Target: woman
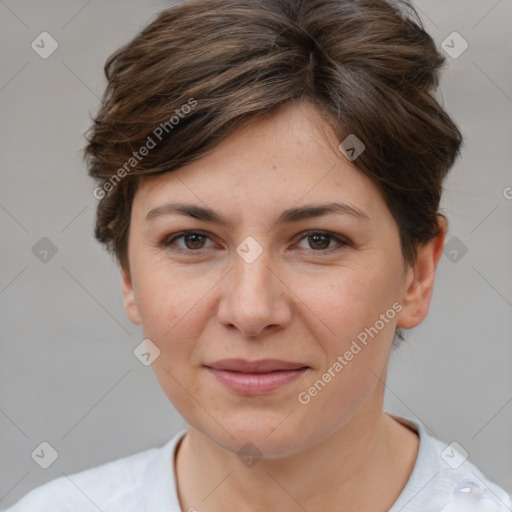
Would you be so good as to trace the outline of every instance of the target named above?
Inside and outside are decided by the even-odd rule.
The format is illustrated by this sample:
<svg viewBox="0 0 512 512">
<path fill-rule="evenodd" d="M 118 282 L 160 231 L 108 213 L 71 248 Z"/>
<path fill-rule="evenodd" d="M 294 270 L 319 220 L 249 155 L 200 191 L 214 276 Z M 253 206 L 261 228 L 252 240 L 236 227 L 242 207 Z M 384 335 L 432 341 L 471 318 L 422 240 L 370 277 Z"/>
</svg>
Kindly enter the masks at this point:
<svg viewBox="0 0 512 512">
<path fill-rule="evenodd" d="M 384 413 L 383 401 L 388 361 L 395 341 L 426 318 L 448 222 L 439 209 L 443 181 L 462 145 L 462 135 L 434 96 L 443 59 L 411 6 L 404 1 L 364 0 L 195 0 L 164 11 L 133 40 L 112 55 L 105 66 L 108 85 L 85 151 L 98 202 L 95 236 L 111 250 L 120 264 L 126 313 L 131 321 L 142 326 L 146 340 L 138 355 L 152 366 L 164 391 L 189 426 L 162 446 L 41 485 L 12 507 L 11 512 L 44 510 L 161 511 L 382 511 L 511 510 L 510 497 L 469 462 L 463 448 L 431 438 L 420 421 Z"/>
</svg>

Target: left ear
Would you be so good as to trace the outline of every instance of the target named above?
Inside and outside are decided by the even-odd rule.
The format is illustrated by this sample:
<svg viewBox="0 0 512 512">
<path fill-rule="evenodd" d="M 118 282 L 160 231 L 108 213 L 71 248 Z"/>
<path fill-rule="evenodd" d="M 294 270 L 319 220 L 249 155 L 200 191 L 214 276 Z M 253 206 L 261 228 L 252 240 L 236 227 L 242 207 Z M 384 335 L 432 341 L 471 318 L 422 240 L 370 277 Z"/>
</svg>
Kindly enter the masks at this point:
<svg viewBox="0 0 512 512">
<path fill-rule="evenodd" d="M 416 263 L 406 271 L 404 294 L 401 301 L 403 308 L 397 316 L 397 326 L 407 329 L 411 329 L 421 323 L 427 315 L 433 291 L 435 272 L 438 262 L 442 255 L 447 229 L 447 222 L 444 217 L 438 216 L 438 222 L 441 230 L 440 234 L 426 244 L 418 246 Z"/>
</svg>

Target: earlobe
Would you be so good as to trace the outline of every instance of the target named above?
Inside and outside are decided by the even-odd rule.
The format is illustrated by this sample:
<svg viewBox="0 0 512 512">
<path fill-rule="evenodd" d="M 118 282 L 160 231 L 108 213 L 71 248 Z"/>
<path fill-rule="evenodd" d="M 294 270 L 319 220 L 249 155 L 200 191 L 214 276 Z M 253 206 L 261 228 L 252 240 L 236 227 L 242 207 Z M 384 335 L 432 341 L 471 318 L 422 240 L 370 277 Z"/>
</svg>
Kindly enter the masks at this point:
<svg viewBox="0 0 512 512">
<path fill-rule="evenodd" d="M 440 234 L 426 244 L 418 246 L 416 263 L 407 270 L 402 301 L 403 308 L 397 318 L 397 326 L 407 329 L 411 329 L 419 324 L 424 320 L 428 313 L 434 285 L 436 267 L 442 254 L 446 232 L 446 223 L 445 219 L 441 217 L 439 221 L 441 230 Z"/>
<path fill-rule="evenodd" d="M 135 296 L 131 277 L 129 273 L 125 270 L 121 268 L 121 273 L 123 296 L 124 305 L 126 313 L 129 319 L 135 324 L 139 325 L 142 323 L 137 304 Z"/>
</svg>

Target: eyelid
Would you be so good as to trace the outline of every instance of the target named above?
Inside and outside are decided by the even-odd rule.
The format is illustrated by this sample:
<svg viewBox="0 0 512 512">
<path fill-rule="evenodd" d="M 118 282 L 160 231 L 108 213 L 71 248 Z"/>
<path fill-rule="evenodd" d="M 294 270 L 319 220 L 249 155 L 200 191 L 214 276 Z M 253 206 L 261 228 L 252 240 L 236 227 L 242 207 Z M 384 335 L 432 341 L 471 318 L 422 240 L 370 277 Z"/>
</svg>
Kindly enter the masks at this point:
<svg viewBox="0 0 512 512">
<path fill-rule="evenodd" d="M 342 248 L 346 246 L 352 246 L 352 243 L 345 237 L 336 234 L 329 231 L 323 230 L 318 229 L 318 230 L 313 229 L 301 233 L 299 239 L 297 243 L 310 236 L 316 234 L 327 236 L 334 240 L 338 243 L 338 247 L 333 247 L 328 249 L 315 251 L 311 249 L 311 252 L 320 254 L 333 252 Z"/>
<path fill-rule="evenodd" d="M 315 234 L 328 236 L 333 240 L 337 242 L 337 246 L 322 250 L 310 250 L 311 253 L 324 254 L 328 254 L 342 249 L 345 247 L 351 247 L 354 245 L 346 238 L 326 230 L 316 229 L 318 230 L 313 229 L 302 232 L 298 236 L 300 237 L 295 244 L 296 245 L 306 238 Z M 187 249 L 183 249 L 174 244 L 175 241 L 188 235 L 198 235 L 203 236 L 213 241 L 211 236 L 208 233 L 201 230 L 187 230 L 176 233 L 164 238 L 160 245 L 168 249 L 171 245 L 175 245 L 175 251 L 191 255 L 193 254 L 200 255 L 209 249 L 201 249 L 195 250 Z"/>
<path fill-rule="evenodd" d="M 213 241 L 210 235 L 206 232 L 199 230 L 186 230 L 181 232 L 176 233 L 164 238 L 160 245 L 168 249 L 173 245 L 175 246 L 174 250 L 178 252 L 189 254 L 201 254 L 208 249 L 189 250 L 191 249 L 183 249 L 179 247 L 175 244 L 175 241 L 188 235 L 199 235 L 208 238 Z"/>
</svg>

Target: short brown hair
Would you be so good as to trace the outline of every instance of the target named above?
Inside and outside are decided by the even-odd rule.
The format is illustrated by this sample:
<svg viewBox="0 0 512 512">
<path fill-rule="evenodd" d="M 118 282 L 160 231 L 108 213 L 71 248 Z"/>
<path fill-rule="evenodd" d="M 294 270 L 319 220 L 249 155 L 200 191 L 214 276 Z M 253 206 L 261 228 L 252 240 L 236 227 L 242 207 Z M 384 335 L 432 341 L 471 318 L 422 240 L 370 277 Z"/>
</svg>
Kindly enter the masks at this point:
<svg viewBox="0 0 512 512">
<path fill-rule="evenodd" d="M 444 60 L 411 4 L 403 0 L 193 0 L 163 11 L 132 40 L 107 58 L 104 69 L 108 83 L 98 113 L 86 135 L 88 143 L 84 150 L 90 176 L 97 180 L 97 215 L 94 235 L 113 253 L 122 267 L 129 270 L 127 251 L 132 202 L 140 179 L 146 176 L 171 172 L 207 154 L 237 129 L 259 116 L 269 114 L 290 101 L 307 101 L 326 116 L 340 142 L 353 133 L 367 147 L 353 164 L 377 184 L 399 228 L 403 258 L 408 265 L 415 263 L 418 244 L 424 244 L 439 234 L 438 211 L 444 178 L 459 153 L 462 142 L 461 133 L 433 95 Z"/>
</svg>

